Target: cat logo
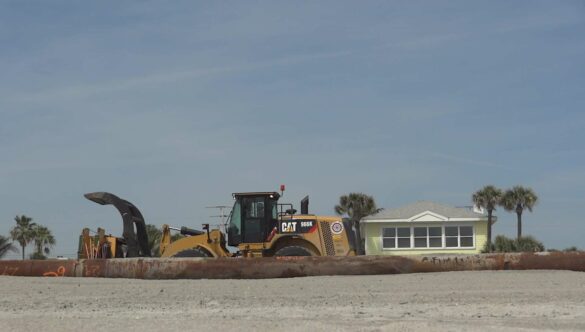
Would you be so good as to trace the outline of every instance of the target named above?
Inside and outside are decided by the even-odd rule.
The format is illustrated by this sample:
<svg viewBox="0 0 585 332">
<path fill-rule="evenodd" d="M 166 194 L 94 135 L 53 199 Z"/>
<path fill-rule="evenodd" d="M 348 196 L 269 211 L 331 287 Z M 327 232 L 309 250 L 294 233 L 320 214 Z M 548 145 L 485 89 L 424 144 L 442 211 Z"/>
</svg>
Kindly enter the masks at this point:
<svg viewBox="0 0 585 332">
<path fill-rule="evenodd" d="M 343 224 L 340 222 L 335 222 L 333 223 L 332 223 L 330 227 L 331 227 L 331 232 L 336 235 L 338 235 L 342 233 L 343 231 Z"/>
<path fill-rule="evenodd" d="M 282 222 L 281 225 L 281 232 L 286 233 L 292 233 L 296 232 L 296 226 L 297 222 Z"/>
</svg>

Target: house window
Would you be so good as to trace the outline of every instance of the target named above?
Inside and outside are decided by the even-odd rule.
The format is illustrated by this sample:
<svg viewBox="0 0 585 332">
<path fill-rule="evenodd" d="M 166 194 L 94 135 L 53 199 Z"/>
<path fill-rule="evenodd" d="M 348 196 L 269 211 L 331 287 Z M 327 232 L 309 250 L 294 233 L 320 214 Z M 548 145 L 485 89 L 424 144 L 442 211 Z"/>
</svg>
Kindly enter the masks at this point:
<svg viewBox="0 0 585 332">
<path fill-rule="evenodd" d="M 448 226 L 450 227 L 445 227 L 445 246 L 448 247 L 458 247 L 458 227 L 456 226 Z"/>
<path fill-rule="evenodd" d="M 442 227 L 414 227 L 414 248 L 442 248 Z"/>
<path fill-rule="evenodd" d="M 424 248 L 428 247 L 428 228 L 426 227 L 414 227 L 414 247 L 417 248 Z"/>
<path fill-rule="evenodd" d="M 411 233 L 411 229 L 406 227 L 400 227 L 398 228 L 397 229 L 397 247 L 400 248 L 410 248 L 411 246 L 411 239 L 410 235 Z"/>
<path fill-rule="evenodd" d="M 440 227 L 428 227 L 429 237 L 429 247 L 432 248 L 441 248 L 442 246 L 442 228 Z"/>
<path fill-rule="evenodd" d="M 473 230 L 472 226 L 461 226 L 459 227 L 460 235 L 460 247 L 472 247 L 474 246 L 473 241 Z"/>
<path fill-rule="evenodd" d="M 468 247 L 473 247 L 473 226 L 445 226 L 445 246 L 449 248 Z"/>
<path fill-rule="evenodd" d="M 473 226 L 444 226 L 446 227 L 436 226 L 428 227 L 424 226 L 418 227 L 395 227 L 383 228 L 382 233 L 382 243 L 383 249 L 406 249 L 413 248 L 417 249 L 421 248 L 469 248 L 474 246 L 474 239 Z"/>
<path fill-rule="evenodd" d="M 395 248 L 411 248 L 411 231 L 410 227 L 400 227 L 396 228 L 383 228 L 383 247 L 392 249 Z"/>
<path fill-rule="evenodd" d="M 384 228 L 383 231 L 383 248 L 396 248 L 396 242 L 395 244 L 396 238 L 396 228 Z"/>
</svg>

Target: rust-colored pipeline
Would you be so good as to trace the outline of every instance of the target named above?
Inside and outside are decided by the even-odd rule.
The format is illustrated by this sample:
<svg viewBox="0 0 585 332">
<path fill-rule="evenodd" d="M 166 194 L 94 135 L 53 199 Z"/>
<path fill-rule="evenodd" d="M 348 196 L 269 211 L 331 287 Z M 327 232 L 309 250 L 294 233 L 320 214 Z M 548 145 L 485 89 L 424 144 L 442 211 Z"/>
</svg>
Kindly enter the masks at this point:
<svg viewBox="0 0 585 332">
<path fill-rule="evenodd" d="M 0 261 L 0 275 L 23 276 L 105 277 L 110 278 L 167 279 L 253 279 L 335 275 L 371 275 L 472 270 L 518 270 L 539 269 L 585 271 L 585 252 L 570 252 L 568 253 L 529 253 L 507 254 L 455 255 L 416 256 L 405 257 L 395 256 L 320 257 L 237 258 L 138 258 L 116 259 L 48 260 Z"/>
</svg>

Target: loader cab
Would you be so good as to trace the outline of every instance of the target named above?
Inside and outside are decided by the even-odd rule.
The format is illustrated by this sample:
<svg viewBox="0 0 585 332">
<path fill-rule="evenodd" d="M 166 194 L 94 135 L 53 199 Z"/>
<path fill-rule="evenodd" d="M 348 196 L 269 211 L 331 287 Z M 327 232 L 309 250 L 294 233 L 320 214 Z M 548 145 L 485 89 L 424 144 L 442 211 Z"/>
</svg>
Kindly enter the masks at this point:
<svg viewBox="0 0 585 332">
<path fill-rule="evenodd" d="M 277 192 L 258 192 L 254 193 L 234 193 L 233 195 L 235 202 L 232 211 L 227 231 L 228 237 L 228 246 L 237 246 L 241 243 L 260 243 L 265 241 L 272 230 L 277 225 L 278 217 L 278 200 L 280 196 Z"/>
</svg>

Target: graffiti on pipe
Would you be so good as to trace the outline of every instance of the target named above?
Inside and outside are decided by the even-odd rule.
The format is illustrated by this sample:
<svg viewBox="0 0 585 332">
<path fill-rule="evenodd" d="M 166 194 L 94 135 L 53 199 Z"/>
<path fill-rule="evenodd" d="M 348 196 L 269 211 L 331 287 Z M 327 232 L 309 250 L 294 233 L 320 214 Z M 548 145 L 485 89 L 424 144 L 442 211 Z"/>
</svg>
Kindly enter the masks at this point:
<svg viewBox="0 0 585 332">
<path fill-rule="evenodd" d="M 43 273 L 43 276 L 48 277 L 62 277 L 65 275 L 66 271 L 65 267 L 63 266 L 59 266 L 57 270 L 58 271 L 51 271 Z"/>
<path fill-rule="evenodd" d="M 304 256 L 275 256 L 276 260 L 283 261 L 301 261 L 306 259 L 306 257 Z"/>
<path fill-rule="evenodd" d="M 459 257 L 457 256 L 453 257 L 451 256 L 439 257 L 423 257 L 421 262 L 428 262 L 434 265 L 459 266 L 475 266 L 473 265 L 481 266 L 485 265 L 485 260 L 482 260 L 480 256 L 476 255 L 472 256 Z"/>
<path fill-rule="evenodd" d="M 18 272 L 19 268 L 17 267 L 13 267 L 5 266 L 2 272 L 0 275 L 7 276 L 13 276 Z"/>
<path fill-rule="evenodd" d="M 87 266 L 85 269 L 85 274 L 84 272 L 85 277 L 98 277 L 100 273 L 100 266 L 96 265 L 92 265 L 94 266 Z"/>
</svg>

